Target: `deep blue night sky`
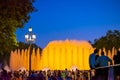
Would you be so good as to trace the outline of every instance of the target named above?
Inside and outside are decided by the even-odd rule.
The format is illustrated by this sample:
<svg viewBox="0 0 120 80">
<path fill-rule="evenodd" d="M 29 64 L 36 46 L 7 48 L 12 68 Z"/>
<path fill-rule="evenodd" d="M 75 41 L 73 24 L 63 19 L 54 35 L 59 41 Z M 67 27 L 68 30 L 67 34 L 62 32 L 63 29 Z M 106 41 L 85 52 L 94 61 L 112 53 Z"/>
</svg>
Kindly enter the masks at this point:
<svg viewBox="0 0 120 80">
<path fill-rule="evenodd" d="M 36 1 L 34 4 L 34 5 L 38 11 L 36 12 L 31 13 L 31 18 L 28 23 L 27 22 L 23 29 L 18 29 L 16 32 L 17 40 L 25 42 L 25 40 L 24 36 L 28 31 L 27 29 L 30 27 L 34 28 L 33 29 L 33 33 L 35 33 L 37 37 L 36 42 L 37 45 L 43 48 L 48 44 L 48 42 L 55 40 L 75 39 L 78 40 L 88 40 L 92 41 L 95 39 L 105 35 L 105 33 L 109 30 L 116 30 L 114 29 L 120 30 L 120 0 L 36 0 Z"/>
</svg>

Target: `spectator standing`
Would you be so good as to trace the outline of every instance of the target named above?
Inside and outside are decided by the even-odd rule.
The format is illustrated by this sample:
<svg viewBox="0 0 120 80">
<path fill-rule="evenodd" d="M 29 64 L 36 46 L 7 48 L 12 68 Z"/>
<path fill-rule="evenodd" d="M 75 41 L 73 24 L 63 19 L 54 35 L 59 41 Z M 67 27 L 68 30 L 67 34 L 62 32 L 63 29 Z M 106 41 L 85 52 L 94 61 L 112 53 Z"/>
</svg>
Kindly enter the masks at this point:
<svg viewBox="0 0 120 80">
<path fill-rule="evenodd" d="M 95 69 L 96 56 L 97 52 L 98 54 L 98 49 L 95 49 L 93 53 L 91 55 L 90 53 L 89 60 L 89 64 L 90 68 L 94 70 L 92 70 L 91 70 L 90 75 L 92 80 L 95 80 L 95 76 L 92 75 L 92 72 L 96 71 L 93 69 Z"/>
<path fill-rule="evenodd" d="M 112 64 L 112 60 L 107 56 L 105 56 L 103 50 L 101 53 L 101 56 L 97 58 L 95 65 L 99 65 L 99 67 L 104 67 L 108 66 L 108 63 L 109 61 L 111 66 Z M 101 69 L 97 69 L 99 70 L 99 74 L 102 76 L 101 79 L 102 80 L 108 80 L 108 68 L 99 68 Z"/>
<path fill-rule="evenodd" d="M 91 69 L 94 69 L 95 68 L 96 56 L 97 52 L 98 54 L 98 49 L 96 49 L 95 48 L 94 53 L 90 54 L 89 59 L 89 64 Z"/>
<path fill-rule="evenodd" d="M 115 80 L 120 80 L 120 66 L 115 66 L 114 69 L 115 76 Z M 114 60 L 114 64 L 120 64 L 120 51 L 118 50 L 116 55 L 114 55 L 113 60 Z"/>
</svg>

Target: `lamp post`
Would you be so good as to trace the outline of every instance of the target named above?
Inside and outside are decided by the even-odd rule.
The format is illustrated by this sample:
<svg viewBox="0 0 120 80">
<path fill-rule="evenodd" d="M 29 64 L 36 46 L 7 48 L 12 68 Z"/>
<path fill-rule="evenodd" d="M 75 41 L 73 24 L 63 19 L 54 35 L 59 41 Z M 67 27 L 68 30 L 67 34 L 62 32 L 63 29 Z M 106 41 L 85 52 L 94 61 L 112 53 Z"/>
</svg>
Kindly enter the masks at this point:
<svg viewBox="0 0 120 80">
<path fill-rule="evenodd" d="M 30 45 L 30 49 L 29 58 L 29 77 L 31 73 L 31 51 L 32 53 L 31 49 L 31 45 L 34 41 L 35 43 L 36 37 L 36 35 L 32 33 L 32 28 L 31 27 L 27 30 L 30 32 L 26 34 L 25 37 L 26 43 L 27 41 Z"/>
</svg>

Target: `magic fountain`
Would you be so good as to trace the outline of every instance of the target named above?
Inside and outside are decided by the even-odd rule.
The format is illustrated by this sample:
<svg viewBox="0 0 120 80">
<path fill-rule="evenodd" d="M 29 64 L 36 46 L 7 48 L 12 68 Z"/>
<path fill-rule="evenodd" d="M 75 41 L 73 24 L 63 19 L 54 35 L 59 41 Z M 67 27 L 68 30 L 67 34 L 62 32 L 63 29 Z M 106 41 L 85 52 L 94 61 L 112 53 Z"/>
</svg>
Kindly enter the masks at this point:
<svg viewBox="0 0 120 80">
<path fill-rule="evenodd" d="M 42 53 L 40 53 L 40 49 L 39 48 L 35 50 L 34 47 L 32 51 L 31 66 L 31 70 L 42 70 L 46 69 L 57 70 L 64 70 L 66 68 L 70 70 L 71 69 L 78 68 L 76 69 L 83 70 L 87 70 L 91 69 L 89 67 L 89 56 L 93 51 L 94 50 L 90 43 L 86 41 L 70 40 L 66 40 L 64 41 L 61 40 L 57 41 L 52 41 L 43 49 Z M 29 67 L 29 54 L 30 50 L 29 48 L 27 49 L 21 49 L 23 50 L 18 49 L 16 50 L 11 52 L 10 63 L 10 68 L 13 70 L 17 70 L 22 67 L 26 68 L 28 71 Z"/>
</svg>

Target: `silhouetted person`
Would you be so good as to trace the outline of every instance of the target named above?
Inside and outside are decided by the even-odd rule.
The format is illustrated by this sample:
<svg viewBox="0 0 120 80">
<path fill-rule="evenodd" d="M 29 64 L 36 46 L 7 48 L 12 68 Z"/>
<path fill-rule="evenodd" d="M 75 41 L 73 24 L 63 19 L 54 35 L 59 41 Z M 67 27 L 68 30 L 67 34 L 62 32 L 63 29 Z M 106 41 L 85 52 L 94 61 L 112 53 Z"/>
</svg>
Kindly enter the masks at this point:
<svg viewBox="0 0 120 80">
<path fill-rule="evenodd" d="M 99 70 L 97 69 L 95 69 L 95 77 L 97 78 L 99 75 Z M 95 59 L 95 61 L 98 59 L 99 55 L 97 52 Z M 99 64 L 96 65 L 95 63 L 95 68 L 100 66 L 99 65 Z"/>
<path fill-rule="evenodd" d="M 108 66 L 108 62 L 110 62 L 110 64 L 112 64 L 112 60 L 107 56 L 105 56 L 103 50 L 101 53 L 101 56 L 97 58 L 99 59 L 96 60 L 96 65 L 99 65 L 99 67 L 104 67 Z M 99 75 L 100 73 L 101 79 L 99 80 L 108 80 L 108 68 L 99 68 L 101 69 L 97 69 L 99 70 Z"/>
<path fill-rule="evenodd" d="M 94 53 L 90 54 L 89 59 L 89 64 L 91 69 L 94 69 L 95 68 L 96 56 L 97 52 L 98 54 L 98 49 L 96 49 L 95 48 Z"/>
<path fill-rule="evenodd" d="M 1 77 L 2 75 L 2 80 L 9 80 L 11 79 L 8 79 L 8 75 L 6 70 L 3 68 L 2 69 L 2 73 Z"/>
<path fill-rule="evenodd" d="M 120 66 L 115 66 L 114 69 L 115 76 L 115 80 L 120 80 Z M 118 50 L 116 55 L 114 55 L 113 60 L 114 60 L 114 64 L 120 64 L 120 50 L 119 52 Z"/>
<path fill-rule="evenodd" d="M 92 70 L 90 72 L 91 80 L 95 80 L 95 75 L 92 74 L 95 72 L 94 68 L 95 68 L 96 57 L 97 59 L 96 54 L 98 53 L 98 49 L 95 49 L 93 53 L 91 55 L 90 53 L 89 60 L 89 65 L 91 69 L 94 69 Z"/>
<path fill-rule="evenodd" d="M 99 55 L 97 53 L 95 57 L 95 61 L 98 59 Z M 99 67 L 99 64 L 96 65 L 96 64 L 95 64 L 95 67 Z M 97 63 L 95 62 L 95 63 Z"/>
<path fill-rule="evenodd" d="M 43 71 L 39 71 L 39 72 L 38 76 L 40 80 L 45 80 L 44 77 L 43 73 L 41 72 Z"/>
</svg>

